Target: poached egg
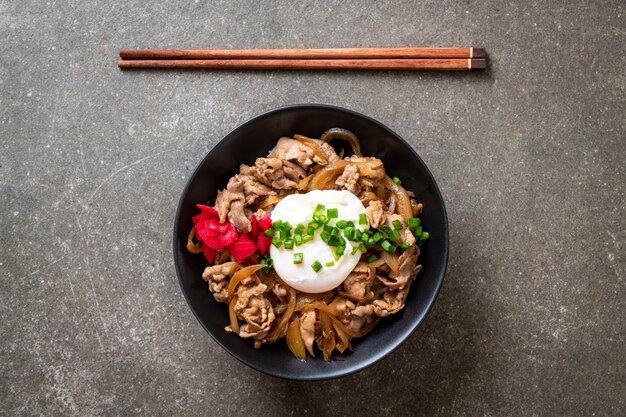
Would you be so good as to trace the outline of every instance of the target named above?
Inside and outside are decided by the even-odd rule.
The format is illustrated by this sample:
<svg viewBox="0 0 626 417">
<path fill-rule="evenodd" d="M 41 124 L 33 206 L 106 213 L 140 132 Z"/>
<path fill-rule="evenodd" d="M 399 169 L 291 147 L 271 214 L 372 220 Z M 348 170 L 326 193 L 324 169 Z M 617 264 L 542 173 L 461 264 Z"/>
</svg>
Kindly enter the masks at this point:
<svg viewBox="0 0 626 417">
<path fill-rule="evenodd" d="M 315 232 L 313 240 L 291 249 L 271 245 L 270 253 L 275 271 L 286 283 L 295 289 L 310 293 L 321 293 L 335 288 L 342 283 L 358 263 L 361 256 L 360 250 L 353 255 L 351 253 L 357 242 L 346 241 L 345 253 L 336 261 L 333 252 L 334 248 L 322 240 L 320 236 L 322 227 Z M 324 205 L 326 209 L 337 208 L 339 217 L 330 220 L 328 224 L 333 227 L 337 221 L 341 220 L 354 222 L 355 229 L 364 230 L 369 229 L 369 224 L 359 225 L 360 215 L 366 213 L 365 208 L 357 196 L 348 191 L 326 190 L 316 190 L 305 194 L 292 194 L 278 202 L 271 214 L 272 223 L 278 220 L 289 223 L 295 227 L 301 224 L 305 226 L 312 222 L 314 210 L 318 204 Z M 303 253 L 303 261 L 299 264 L 294 264 L 294 253 Z M 311 265 L 317 261 L 323 266 L 319 271 L 315 271 Z M 326 265 L 332 262 L 332 266 Z"/>
</svg>

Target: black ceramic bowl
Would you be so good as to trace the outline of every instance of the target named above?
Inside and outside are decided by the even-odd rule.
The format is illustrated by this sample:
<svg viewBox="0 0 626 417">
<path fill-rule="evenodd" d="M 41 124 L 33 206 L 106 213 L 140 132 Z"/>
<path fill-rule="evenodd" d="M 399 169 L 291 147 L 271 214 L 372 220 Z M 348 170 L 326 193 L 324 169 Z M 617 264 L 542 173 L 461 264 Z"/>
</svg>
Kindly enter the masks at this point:
<svg viewBox="0 0 626 417">
<path fill-rule="evenodd" d="M 443 282 L 448 256 L 448 229 L 446 212 L 440 192 L 431 173 L 410 145 L 390 129 L 373 119 L 349 110 L 327 105 L 290 105 L 258 115 L 236 128 L 220 141 L 199 164 L 189 180 L 180 200 L 174 225 L 174 258 L 181 288 L 192 310 L 204 328 L 225 350 L 244 363 L 266 374 L 294 380 L 319 380 L 344 376 L 361 370 L 377 362 L 389 354 L 408 338 L 423 320 L 434 302 Z M 240 163 L 253 164 L 256 158 L 267 155 L 280 137 L 298 133 L 317 138 L 326 130 L 334 127 L 345 128 L 355 133 L 360 140 L 363 155 L 381 158 L 389 175 L 401 178 L 405 187 L 415 193 L 417 200 L 424 204 L 422 222 L 425 230 L 429 231 L 430 238 L 423 248 L 420 260 L 423 266 L 406 299 L 406 308 L 398 314 L 383 319 L 370 334 L 353 342 L 353 352 L 333 356 L 333 360 L 327 364 L 320 355 L 302 362 L 295 358 L 288 349 L 284 340 L 257 350 L 250 341 L 225 332 L 224 328 L 229 322 L 227 306 L 214 300 L 201 276 L 206 263 L 202 255 L 192 255 L 186 251 L 187 236 L 192 226 L 192 216 L 197 214 L 196 203 L 214 202 L 218 190 L 224 188 L 229 178 L 238 172 Z"/>
</svg>

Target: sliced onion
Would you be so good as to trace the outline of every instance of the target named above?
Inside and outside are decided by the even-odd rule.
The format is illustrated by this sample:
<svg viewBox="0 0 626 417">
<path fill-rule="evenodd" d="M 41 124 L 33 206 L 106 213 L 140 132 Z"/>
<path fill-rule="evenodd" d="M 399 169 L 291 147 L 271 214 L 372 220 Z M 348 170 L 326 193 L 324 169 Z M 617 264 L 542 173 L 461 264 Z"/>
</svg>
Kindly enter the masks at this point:
<svg viewBox="0 0 626 417">
<path fill-rule="evenodd" d="M 239 270 L 234 274 L 229 283 L 228 288 L 228 299 L 231 300 L 235 292 L 237 285 L 244 279 L 252 275 L 259 270 L 265 267 L 267 265 L 257 264 L 258 265 L 253 265 L 245 267 Z"/>
<path fill-rule="evenodd" d="M 308 191 L 317 190 L 321 190 L 334 188 L 336 179 L 343 173 L 346 166 L 350 164 L 350 162 L 345 160 L 338 160 L 314 174 L 308 185 Z"/>
<path fill-rule="evenodd" d="M 305 345 L 300 332 L 300 319 L 296 319 L 291 321 L 289 325 L 286 338 L 288 346 L 291 352 L 299 359 L 305 361 L 306 359 L 306 350 Z"/>
<path fill-rule="evenodd" d="M 396 199 L 394 194 L 392 193 L 389 199 L 389 203 L 388 207 L 390 212 L 393 213 L 395 213 L 396 207 Z"/>
<path fill-rule="evenodd" d="M 352 349 L 352 348 L 349 337 L 333 322 L 333 326 L 336 333 L 336 334 L 341 342 L 336 344 L 336 347 L 339 352 L 342 353 L 347 349 L 353 350 Z"/>
<path fill-rule="evenodd" d="M 387 195 L 388 193 L 384 186 L 376 186 L 374 189 L 374 191 L 377 196 L 379 200 L 386 201 L 387 199 Z"/>
<path fill-rule="evenodd" d="M 411 203 L 413 214 L 413 216 L 417 216 L 418 215 L 422 212 L 423 208 L 423 207 L 422 203 L 417 203 L 417 201 L 413 199 L 412 198 Z"/>
<path fill-rule="evenodd" d="M 191 230 L 188 236 L 188 240 L 186 248 L 190 253 L 197 254 L 201 253 L 203 251 L 202 246 L 202 241 L 197 241 L 199 242 L 194 244 L 193 239 L 195 236 L 195 225 Z"/>
<path fill-rule="evenodd" d="M 261 210 L 272 205 L 274 205 L 281 201 L 287 194 L 283 195 L 276 195 L 270 196 L 259 203 L 258 206 Z"/>
<path fill-rule="evenodd" d="M 328 292 L 316 294 L 299 292 L 297 296 L 296 304 L 295 309 L 297 311 L 301 311 L 311 304 L 324 298 L 330 293 Z"/>
<path fill-rule="evenodd" d="M 328 162 L 328 158 L 324 150 L 321 145 L 317 140 L 309 138 L 305 136 L 296 134 L 294 135 L 294 139 L 303 144 L 311 148 L 314 153 L 324 164 Z"/>
<path fill-rule="evenodd" d="M 386 263 L 385 262 L 384 259 L 380 258 L 379 258 L 373 262 L 368 263 L 369 266 L 377 268 L 381 266 Z"/>
<path fill-rule="evenodd" d="M 334 306 L 329 305 L 321 301 L 317 301 L 315 302 L 310 303 L 302 310 L 305 311 L 315 309 L 319 310 L 320 312 L 324 312 L 329 314 L 334 315 L 338 314 L 339 312 L 337 309 L 336 305 Z"/>
<path fill-rule="evenodd" d="M 399 269 L 399 256 L 395 253 L 389 253 L 385 251 L 381 252 L 381 259 L 384 259 L 385 263 L 387 263 L 394 274 L 398 274 L 397 273 Z"/>
<path fill-rule="evenodd" d="M 349 329 L 335 316 L 329 315 L 330 319 L 348 336 L 352 338 L 362 337 L 371 331 L 378 323 L 379 319 L 377 319 L 360 330 L 356 332 Z"/>
<path fill-rule="evenodd" d="M 283 315 L 273 331 L 269 334 L 266 340 L 266 343 L 272 343 L 276 341 L 281 338 L 284 334 L 286 328 L 295 310 L 296 300 L 297 295 L 295 289 L 288 287 L 289 291 L 289 298 L 288 305 L 287 309 Z"/>
<path fill-rule="evenodd" d="M 320 326 L 322 330 L 323 342 L 322 346 L 323 356 L 325 361 L 330 361 L 332 353 L 336 346 L 335 334 L 333 326 L 329 315 L 321 311 L 319 312 L 320 319 Z"/>
<path fill-rule="evenodd" d="M 228 309 L 229 311 L 229 315 L 231 327 L 234 333 L 239 334 L 239 325 L 236 313 L 234 309 L 234 307 L 238 299 L 237 295 L 230 300 Z"/>
<path fill-rule="evenodd" d="M 302 179 L 298 182 L 298 189 L 301 190 L 305 190 L 308 186 L 308 185 L 311 180 L 313 176 L 314 175 L 310 175 Z"/>
<path fill-rule="evenodd" d="M 405 189 L 401 186 L 397 184 L 386 174 L 383 185 L 391 191 L 396 199 L 397 209 L 396 208 L 397 213 L 401 215 L 405 221 L 406 221 L 413 216 L 413 213 L 410 201 L 410 198 Z"/>
<path fill-rule="evenodd" d="M 360 157 L 362 156 L 361 151 L 360 142 L 356 135 L 352 132 L 348 130 L 339 128 L 331 128 L 323 133 L 320 138 L 323 142 L 329 143 L 332 139 L 341 139 L 347 141 L 351 146 L 353 150 L 354 154 Z"/>
</svg>

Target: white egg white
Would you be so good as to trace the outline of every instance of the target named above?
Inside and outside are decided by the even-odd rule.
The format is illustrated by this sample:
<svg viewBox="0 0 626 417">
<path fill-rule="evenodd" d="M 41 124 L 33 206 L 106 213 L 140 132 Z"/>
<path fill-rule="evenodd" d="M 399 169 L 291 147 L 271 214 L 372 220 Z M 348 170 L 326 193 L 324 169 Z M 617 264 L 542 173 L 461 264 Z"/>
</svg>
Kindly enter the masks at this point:
<svg viewBox="0 0 626 417">
<path fill-rule="evenodd" d="M 353 242 L 347 241 L 344 255 L 336 261 L 333 254 L 334 248 L 325 243 L 320 237 L 321 229 L 318 229 L 313 240 L 300 246 L 296 246 L 292 249 L 278 248 L 272 245 L 270 249 L 270 255 L 273 261 L 274 268 L 280 277 L 289 285 L 298 290 L 310 293 L 321 293 L 335 288 L 340 285 L 355 267 L 361 256 L 361 251 L 352 256 Z M 301 224 L 306 227 L 312 220 L 313 213 L 318 203 L 324 205 L 326 209 L 337 208 L 339 214 L 337 219 L 332 219 L 329 223 L 332 227 L 338 220 L 352 221 L 359 230 L 369 229 L 369 225 L 359 225 L 360 214 L 365 214 L 365 209 L 359 198 L 349 191 L 324 190 L 317 190 L 304 194 L 294 194 L 286 197 L 278 203 L 272 212 L 271 217 L 273 222 L 279 220 L 290 223 L 293 228 Z M 303 263 L 294 265 L 294 255 L 300 251 L 303 255 Z M 316 260 L 322 264 L 322 269 L 317 273 L 311 266 Z M 334 262 L 334 266 L 326 267 L 327 262 Z"/>
</svg>

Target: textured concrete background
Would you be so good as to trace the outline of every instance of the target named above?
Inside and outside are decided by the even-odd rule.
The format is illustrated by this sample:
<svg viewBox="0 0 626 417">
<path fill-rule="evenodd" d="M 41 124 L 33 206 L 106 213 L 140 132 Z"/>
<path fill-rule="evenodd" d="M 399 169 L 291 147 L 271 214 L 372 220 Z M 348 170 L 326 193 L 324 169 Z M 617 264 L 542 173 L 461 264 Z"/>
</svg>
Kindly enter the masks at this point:
<svg viewBox="0 0 626 417">
<path fill-rule="evenodd" d="M 0 250 L 0 409 L 3 415 L 404 415 L 477 416 L 542 415 L 620 415 L 626 407 L 625 292 L 626 90 L 626 21 L 623 1 L 438 1 L 298 2 L 218 1 L 108 2 L 0 1 L 0 227 L 2 239 Z M 449 269 L 441 295 L 425 323 L 396 353 L 372 368 L 345 379 L 315 383 L 293 383 L 264 376 L 234 360 L 213 341 L 196 321 L 181 295 L 172 262 L 171 239 L 175 206 L 190 171 L 223 134 L 256 113 L 288 103 L 328 103 L 347 107 L 377 118 L 411 142 L 435 174 L 449 209 L 451 254 Z M 115 65 L 119 48 L 439 46 L 485 46 L 492 57 L 489 71 L 473 74 L 282 72 L 120 72 Z"/>
</svg>

